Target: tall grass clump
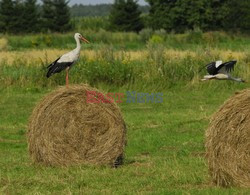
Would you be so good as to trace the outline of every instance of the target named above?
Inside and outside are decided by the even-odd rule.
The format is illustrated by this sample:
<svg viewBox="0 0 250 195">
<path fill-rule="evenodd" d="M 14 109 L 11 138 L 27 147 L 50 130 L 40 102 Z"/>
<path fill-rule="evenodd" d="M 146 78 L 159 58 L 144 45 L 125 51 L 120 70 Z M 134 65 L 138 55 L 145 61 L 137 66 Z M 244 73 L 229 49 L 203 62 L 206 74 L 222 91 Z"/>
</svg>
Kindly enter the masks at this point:
<svg viewBox="0 0 250 195">
<path fill-rule="evenodd" d="M 80 73 L 82 73 L 80 77 L 81 77 L 88 83 L 93 86 L 94 86 L 100 83 L 104 83 L 109 85 L 118 86 L 123 86 L 129 83 L 133 73 L 132 69 L 129 63 L 127 63 L 123 61 L 116 60 L 112 61 L 98 60 L 87 60 L 83 62 L 82 62 L 79 67 L 77 71 Z"/>
<path fill-rule="evenodd" d="M 70 71 L 70 83 L 88 83 L 94 86 L 100 83 L 104 83 L 108 85 L 121 86 L 125 85 L 129 83 L 133 74 L 133 68 L 132 70 L 130 59 L 126 56 L 124 52 L 119 52 L 119 55 L 115 55 L 112 47 L 106 48 L 106 47 L 96 53 L 95 60 L 89 59 L 83 57 Z M 11 86 L 30 87 L 34 86 L 45 87 L 50 87 L 58 85 L 65 85 L 65 73 L 63 70 L 60 74 L 56 74 L 47 80 L 46 76 L 47 68 L 46 68 L 49 63 L 46 59 L 44 61 L 36 62 L 36 64 L 25 59 L 15 59 L 11 65 L 4 61 L 0 65 L 1 69 L 0 74 L 0 85 L 3 87 Z"/>
<path fill-rule="evenodd" d="M 46 59 L 42 61 L 31 62 L 26 59 L 18 58 L 12 61 L 14 62 L 11 64 L 6 63 L 6 61 L 2 61 L 0 64 L 1 69 L 0 74 L 0 87 L 8 87 L 12 86 L 21 87 L 36 87 L 40 88 L 47 87 L 51 87 L 59 85 L 64 85 L 65 83 L 65 74 L 63 73 L 54 75 L 52 79 L 47 79 L 46 76 L 48 62 Z"/>
<path fill-rule="evenodd" d="M 5 38 L 1 38 L 0 36 L 0 51 L 7 50 L 8 44 L 8 40 Z"/>
<path fill-rule="evenodd" d="M 115 55 L 114 48 L 110 46 L 108 47 L 104 47 L 97 51 L 96 53 L 95 60 L 86 60 L 88 59 L 83 60 L 80 66 L 78 67 L 82 70 L 85 80 L 92 85 L 94 85 L 97 83 L 104 83 L 117 86 L 122 86 L 130 82 L 131 78 L 133 74 L 133 71 L 129 57 L 130 56 L 126 56 L 125 52 L 120 51 L 119 53 Z"/>
<path fill-rule="evenodd" d="M 146 50 L 141 54 L 142 58 L 132 59 L 129 52 L 125 52 L 125 50 L 118 50 L 118 52 L 114 46 L 101 45 L 99 49 L 94 52 L 94 56 L 90 58 L 84 55 L 70 71 L 70 83 L 88 83 L 94 86 L 101 84 L 117 87 L 150 88 L 162 88 L 171 87 L 177 85 L 185 85 L 189 83 L 198 84 L 200 80 L 206 73 L 205 65 L 212 61 L 219 60 L 221 56 L 215 52 L 211 52 L 209 47 L 195 52 L 191 51 L 183 52 L 176 52 L 176 50 L 166 50 L 164 44 L 158 44 L 148 43 Z M 45 75 L 47 70 L 46 67 L 49 63 L 49 60 L 33 61 L 22 59 L 14 59 L 10 65 L 4 60 L 0 65 L 0 86 L 4 87 L 9 86 L 35 86 L 44 87 L 61 85 L 65 85 L 65 72 L 53 75 L 51 78 L 47 79 Z M 241 58 L 238 62 L 233 73 L 234 76 L 241 77 L 246 80 L 249 79 L 250 69 L 249 57 L 247 53 L 246 56 Z M 229 60 L 234 57 L 227 56 L 224 61 Z"/>
<path fill-rule="evenodd" d="M 146 29 L 142 29 L 139 33 L 140 37 L 143 42 L 146 42 L 150 39 L 154 32 L 153 29 L 149 28 L 144 28 Z"/>
<path fill-rule="evenodd" d="M 188 33 L 187 34 L 186 39 L 186 43 L 193 44 L 199 44 L 203 43 L 204 40 L 202 36 L 203 35 L 202 31 L 198 31 L 200 30 L 196 31 L 192 31 Z"/>
<path fill-rule="evenodd" d="M 232 39 L 234 39 L 234 38 L 229 36 L 229 35 L 224 32 L 216 31 L 212 32 L 206 32 L 202 34 L 202 37 L 205 42 L 209 45 L 213 46 L 217 44 L 215 43 L 223 43 L 228 42 Z"/>
<path fill-rule="evenodd" d="M 234 73 L 236 77 L 241 77 L 248 82 L 250 81 L 250 54 L 248 53 L 246 53 L 242 60 L 238 61 L 237 65 L 236 65 Z"/>
<path fill-rule="evenodd" d="M 158 80 L 162 83 L 168 83 L 168 86 L 176 85 L 174 84 L 183 82 L 182 83 L 191 81 L 199 72 L 202 66 L 207 63 L 206 58 L 202 58 L 188 54 L 181 58 L 176 57 L 172 54 L 167 52 L 162 45 L 157 47 L 153 45 L 148 45 L 147 52 L 147 58 L 144 62 L 145 70 L 144 74 L 143 74 L 146 79 L 151 79 Z"/>
</svg>

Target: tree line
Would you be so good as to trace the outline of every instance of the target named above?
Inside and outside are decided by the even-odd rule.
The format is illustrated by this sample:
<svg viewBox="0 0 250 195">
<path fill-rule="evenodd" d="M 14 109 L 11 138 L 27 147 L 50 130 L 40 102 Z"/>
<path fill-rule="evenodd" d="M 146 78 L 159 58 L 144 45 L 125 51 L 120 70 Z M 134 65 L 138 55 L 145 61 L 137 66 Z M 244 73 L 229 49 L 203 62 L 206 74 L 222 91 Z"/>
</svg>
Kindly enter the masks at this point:
<svg viewBox="0 0 250 195">
<path fill-rule="evenodd" d="M 229 31 L 250 31 L 250 5 L 249 0 L 146 0 L 149 4 L 149 14 L 143 17 L 138 9 L 137 1 L 131 0 L 115 0 L 110 15 L 111 26 L 116 30 L 129 31 L 139 31 L 143 28 L 150 28 L 156 30 L 163 29 L 169 32 L 174 32 L 181 33 L 190 30 L 199 29 L 205 31 L 222 30 Z"/>
<path fill-rule="evenodd" d="M 186 30 L 192 30 L 198 28 L 205 31 L 208 30 L 231 30 L 250 31 L 250 4 L 249 0 L 146 0 L 150 6 L 150 11 L 148 19 L 149 25 L 151 27 L 154 29 L 162 28 L 168 31 L 182 32 Z"/>
<path fill-rule="evenodd" d="M 108 15 L 109 20 L 109 24 L 106 30 L 117 31 L 134 31 L 138 32 L 144 28 L 150 28 L 154 30 L 163 29 L 169 32 L 175 32 L 180 33 L 189 30 L 199 29 L 205 31 L 217 30 L 250 31 L 250 5 L 249 0 L 146 0 L 150 6 L 139 6 L 138 0 L 114 0 L 114 3 L 110 5 L 107 4 L 92 6 L 75 5 L 70 8 L 68 5 L 69 0 L 42 0 L 42 4 L 38 5 L 36 0 L 0 0 L 0 32 L 6 33 L 54 32 L 63 32 L 72 30 L 71 16 L 84 16 L 88 15 L 95 16 L 99 16 Z"/>
<path fill-rule="evenodd" d="M 54 32 L 64 32 L 70 30 L 72 27 L 70 21 L 70 11 L 68 5 L 68 1 L 62 0 L 42 0 L 42 5 L 38 5 L 36 0 L 25 0 L 21 1 L 17 0 L 0 0 L 0 32 L 5 33 L 18 33 L 49 32 L 47 31 Z"/>
<path fill-rule="evenodd" d="M 94 16 L 108 16 L 112 10 L 113 4 L 104 4 L 90 5 L 74 4 L 70 9 L 72 17 L 77 17 Z M 145 6 L 139 5 L 139 12 L 140 10 L 143 14 L 149 12 L 149 7 L 150 6 L 146 5 Z"/>
</svg>

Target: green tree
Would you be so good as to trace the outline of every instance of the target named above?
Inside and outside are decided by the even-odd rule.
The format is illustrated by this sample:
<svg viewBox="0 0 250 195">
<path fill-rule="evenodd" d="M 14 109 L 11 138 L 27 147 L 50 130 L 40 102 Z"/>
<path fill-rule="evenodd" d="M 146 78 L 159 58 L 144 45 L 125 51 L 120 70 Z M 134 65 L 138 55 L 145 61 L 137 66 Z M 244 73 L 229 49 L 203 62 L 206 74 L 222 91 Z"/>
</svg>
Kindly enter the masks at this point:
<svg viewBox="0 0 250 195">
<path fill-rule="evenodd" d="M 23 28 L 24 26 L 23 31 L 26 32 L 37 32 L 39 27 L 39 20 L 38 7 L 36 3 L 36 0 L 25 0 L 24 4 L 24 8 L 23 10 L 24 12 L 23 17 L 24 21 Z"/>
<path fill-rule="evenodd" d="M 13 1 L 11 0 L 3 0 L 1 1 L 0 2 L 0 31 L 2 32 L 6 32 L 10 31 L 10 28 L 13 18 L 12 16 L 14 15 L 14 8 Z"/>
<path fill-rule="evenodd" d="M 24 6 L 21 0 L 15 0 L 17 1 L 13 1 L 13 13 L 11 17 L 11 21 L 9 25 L 9 29 L 8 32 L 13 33 L 20 33 L 24 31 L 24 25 L 23 27 L 24 21 L 24 13 L 23 9 L 24 11 Z"/>
<path fill-rule="evenodd" d="M 150 3 L 149 22 L 150 26 L 154 29 L 160 29 L 162 28 L 169 31 L 173 30 L 177 32 L 182 32 L 189 29 L 193 29 L 197 27 L 201 29 L 205 29 L 209 27 L 208 24 L 212 19 L 211 0 L 199 0 L 194 1 L 186 0 L 148 0 L 149 5 Z"/>
<path fill-rule="evenodd" d="M 43 2 L 42 8 L 42 12 L 41 17 L 42 15 L 41 22 L 42 24 L 41 25 L 43 30 L 46 31 L 54 31 L 55 29 L 54 23 L 56 15 L 55 17 L 55 8 L 52 0 L 42 0 Z"/>
<path fill-rule="evenodd" d="M 211 0 L 211 7 L 213 18 L 209 25 L 211 31 L 212 30 L 222 30 L 224 28 L 225 24 L 225 20 L 229 12 L 229 7 L 227 6 L 227 2 L 230 0 Z"/>
<path fill-rule="evenodd" d="M 147 0 L 148 4 L 149 2 L 150 7 L 148 21 L 149 19 L 149 26 L 154 29 L 160 29 L 171 30 L 173 27 L 172 17 L 176 17 L 170 13 L 173 7 L 174 9 L 175 5 L 175 4 L 177 0 Z"/>
<path fill-rule="evenodd" d="M 140 18 L 141 13 L 138 8 L 138 4 L 137 1 L 131 0 L 115 0 L 114 4 L 113 4 L 111 12 L 109 17 L 110 25 L 110 29 L 116 31 L 136 31 L 136 32 L 140 31 L 143 27 L 143 23 L 141 17 Z"/>
<path fill-rule="evenodd" d="M 223 21 L 222 24 L 225 29 L 230 30 L 250 31 L 250 2 L 247 0 L 227 0 L 225 4 L 225 10 L 227 10 L 225 18 L 221 21 Z"/>
<path fill-rule="evenodd" d="M 212 19 L 211 1 L 207 0 L 197 0 L 193 1 L 187 0 L 178 0 L 180 1 L 176 1 L 175 6 L 171 9 L 170 13 L 172 17 L 171 18 L 173 23 L 172 24 L 172 29 L 173 29 L 178 32 L 182 32 L 186 30 L 192 30 L 196 28 L 200 29 L 205 30 L 209 28 L 209 24 Z"/>
<path fill-rule="evenodd" d="M 248 0 L 196 0 L 192 1 L 188 0 L 146 0 L 150 5 L 150 10 L 148 19 L 149 27 L 152 27 L 154 29 L 158 29 L 162 28 L 169 31 L 173 30 L 176 32 L 183 32 L 186 30 L 193 29 L 197 27 L 203 30 L 231 30 L 250 31 L 250 4 Z"/>
<path fill-rule="evenodd" d="M 55 12 L 54 26 L 55 28 L 54 30 L 58 32 L 62 32 L 69 31 L 72 27 L 70 21 L 70 10 L 68 6 L 69 1 L 61 0 L 54 0 Z"/>
</svg>

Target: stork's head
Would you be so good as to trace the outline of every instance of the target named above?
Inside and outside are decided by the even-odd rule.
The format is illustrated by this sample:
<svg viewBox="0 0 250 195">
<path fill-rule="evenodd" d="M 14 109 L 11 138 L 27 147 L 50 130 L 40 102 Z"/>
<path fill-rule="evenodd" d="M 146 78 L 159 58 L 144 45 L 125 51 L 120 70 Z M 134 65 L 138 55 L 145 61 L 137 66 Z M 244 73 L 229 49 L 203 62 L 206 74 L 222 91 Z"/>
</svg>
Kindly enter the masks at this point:
<svg viewBox="0 0 250 195">
<path fill-rule="evenodd" d="M 75 39 L 78 39 L 84 41 L 82 42 L 88 43 L 90 42 L 79 33 L 75 33 L 75 37 L 74 35 Z"/>
</svg>

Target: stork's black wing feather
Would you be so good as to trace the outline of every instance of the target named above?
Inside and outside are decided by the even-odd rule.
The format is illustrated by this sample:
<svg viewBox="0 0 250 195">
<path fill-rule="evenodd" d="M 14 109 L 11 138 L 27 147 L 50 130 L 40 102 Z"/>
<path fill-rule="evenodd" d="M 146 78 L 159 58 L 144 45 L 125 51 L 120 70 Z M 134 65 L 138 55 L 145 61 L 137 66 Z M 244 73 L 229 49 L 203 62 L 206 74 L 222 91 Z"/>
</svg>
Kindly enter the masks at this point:
<svg viewBox="0 0 250 195">
<path fill-rule="evenodd" d="M 234 70 L 234 67 L 237 62 L 236 60 L 228 62 L 225 66 L 226 70 L 226 71 L 230 72 Z"/>
<path fill-rule="evenodd" d="M 228 73 L 234 70 L 234 65 L 238 62 L 235 60 L 231 61 L 229 61 L 222 64 L 218 67 L 218 71 L 220 71 L 224 66 L 225 70 L 223 71 L 226 71 Z"/>
<path fill-rule="evenodd" d="M 207 72 L 211 75 L 214 75 L 218 73 L 218 69 L 216 67 L 216 62 L 212 62 L 206 65 Z"/>
<path fill-rule="evenodd" d="M 68 67 L 69 67 L 74 63 L 72 62 L 64 62 L 58 63 L 58 61 L 60 58 L 57 59 L 57 60 L 52 63 L 47 67 L 48 69 L 47 75 L 46 75 L 48 79 L 51 75 L 52 75 L 56 73 L 58 73 L 67 68 Z"/>
<path fill-rule="evenodd" d="M 57 63 L 57 61 L 61 58 L 59 57 L 58 59 L 53 62 L 49 65 L 46 67 L 49 68 Z"/>
</svg>

